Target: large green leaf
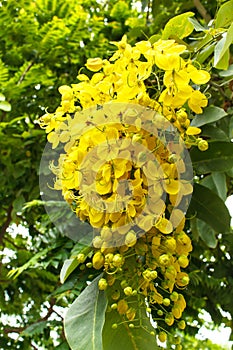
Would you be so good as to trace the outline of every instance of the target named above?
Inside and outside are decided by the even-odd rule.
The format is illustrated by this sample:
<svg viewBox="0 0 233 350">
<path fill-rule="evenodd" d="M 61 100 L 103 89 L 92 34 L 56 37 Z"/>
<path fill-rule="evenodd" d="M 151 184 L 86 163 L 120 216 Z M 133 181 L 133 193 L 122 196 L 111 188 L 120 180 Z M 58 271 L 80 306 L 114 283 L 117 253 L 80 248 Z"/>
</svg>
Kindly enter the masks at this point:
<svg viewBox="0 0 233 350">
<path fill-rule="evenodd" d="M 194 189 L 191 201 L 189 208 L 188 215 L 191 217 L 195 215 L 198 219 L 202 220 L 210 226 L 217 232 L 221 232 L 223 233 L 229 231 L 230 225 L 230 215 L 228 210 L 223 200 L 216 194 L 206 187 L 199 184 L 194 184 Z"/>
<path fill-rule="evenodd" d="M 219 120 L 228 114 L 221 108 L 214 106 L 209 106 L 204 110 L 203 114 L 199 115 L 196 116 L 192 121 L 191 125 L 194 126 L 199 127 L 203 125 L 211 123 Z"/>
<path fill-rule="evenodd" d="M 228 47 L 227 49 L 221 58 L 217 63 L 215 66 L 216 69 L 227 70 L 229 66 L 230 53 L 230 49 Z"/>
<path fill-rule="evenodd" d="M 215 22 L 215 26 L 216 28 L 223 27 L 228 27 L 233 21 L 233 2 L 232 0 L 223 4 L 220 8 L 217 14 Z"/>
<path fill-rule="evenodd" d="M 228 50 L 233 41 L 233 22 L 226 33 L 224 33 L 222 38 L 217 44 L 214 51 L 214 67 L 221 69 L 223 69 L 223 68 L 218 65 L 221 60 L 224 56 Z M 225 68 L 224 69 L 227 69 L 229 65 Z"/>
<path fill-rule="evenodd" d="M 197 149 L 198 148 L 193 148 L 190 152 L 191 157 L 193 166 L 195 170 L 198 174 L 206 174 L 215 171 L 225 171 L 230 170 L 233 166 L 233 143 L 227 142 L 215 142 L 209 144 L 209 149 L 203 152 Z"/>
<path fill-rule="evenodd" d="M 196 226 L 200 237 L 205 243 L 209 248 L 216 248 L 218 241 L 216 237 L 216 231 L 209 225 L 205 222 L 199 219 L 196 219 Z"/>
<path fill-rule="evenodd" d="M 102 350 L 102 331 L 105 319 L 105 315 L 107 304 L 107 299 L 104 291 L 100 291 L 98 287 L 98 282 L 102 275 L 101 274 L 88 285 L 69 308 L 64 319 L 64 327 L 66 338 L 72 350 Z"/>
<path fill-rule="evenodd" d="M 201 129 L 202 129 L 202 136 L 203 136 L 207 137 L 211 139 L 211 142 L 221 141 L 222 142 L 224 141 L 229 142 L 230 140 L 225 132 L 221 129 L 220 128 L 210 124 L 206 124 L 208 125 L 203 125 Z"/>
<path fill-rule="evenodd" d="M 194 24 L 189 21 L 189 18 L 194 16 L 194 12 L 187 12 L 185 13 L 184 13 L 174 17 L 168 21 L 164 28 L 163 34 L 162 35 L 162 39 L 168 39 L 174 37 L 174 36 L 180 38 L 178 39 L 182 39 L 186 37 L 190 34 L 191 34 L 194 28 Z"/>
<path fill-rule="evenodd" d="M 205 177 L 201 182 L 201 184 L 213 191 L 224 201 L 226 200 L 227 196 L 227 190 L 226 177 L 225 173 L 221 172 L 213 172 L 213 173 Z"/>
<path fill-rule="evenodd" d="M 154 350 L 159 349 L 154 335 L 151 335 L 150 332 L 154 330 L 146 313 L 142 311 L 141 324 L 140 328 L 130 328 L 126 322 L 122 323 L 122 319 L 116 310 L 106 313 L 106 318 L 104 327 L 103 332 L 103 350 L 117 350 L 121 349 L 130 350 Z M 112 324 L 116 324 L 115 323 L 120 325 L 116 329 L 112 330 Z"/>
</svg>

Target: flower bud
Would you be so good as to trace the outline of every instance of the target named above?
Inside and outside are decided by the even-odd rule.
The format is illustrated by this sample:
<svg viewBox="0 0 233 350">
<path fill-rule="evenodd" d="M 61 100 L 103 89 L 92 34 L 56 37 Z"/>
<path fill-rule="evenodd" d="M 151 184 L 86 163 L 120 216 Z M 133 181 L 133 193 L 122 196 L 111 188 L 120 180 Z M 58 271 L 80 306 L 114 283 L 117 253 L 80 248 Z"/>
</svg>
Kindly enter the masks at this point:
<svg viewBox="0 0 233 350">
<path fill-rule="evenodd" d="M 128 287 L 124 288 L 124 294 L 127 296 L 131 296 L 132 294 L 132 288 L 131 287 Z"/>
<path fill-rule="evenodd" d="M 95 253 L 92 259 L 93 267 L 98 270 L 102 268 L 104 264 L 105 259 L 104 258 L 104 257 L 101 252 L 100 253 L 99 251 Z"/>
<path fill-rule="evenodd" d="M 159 264 L 162 266 L 167 266 L 170 262 L 170 256 L 167 254 L 162 254 L 159 258 Z"/>
<path fill-rule="evenodd" d="M 116 301 L 117 300 L 120 298 L 120 291 L 118 290 L 116 290 L 112 293 L 111 298 Z"/>
<path fill-rule="evenodd" d="M 128 309 L 128 303 L 123 299 L 121 299 L 118 303 L 117 309 L 120 315 L 126 314 L 126 313 Z"/>
<path fill-rule="evenodd" d="M 121 267 L 123 265 L 124 261 L 124 257 L 120 254 L 115 254 L 113 258 L 113 262 L 112 260 L 114 266 L 117 267 Z"/>
<path fill-rule="evenodd" d="M 182 330 L 184 330 L 186 326 L 185 322 L 186 321 L 182 320 L 178 322 L 178 328 Z"/>
<path fill-rule="evenodd" d="M 165 342 L 167 338 L 167 336 L 166 332 L 162 331 L 160 332 L 159 333 L 158 338 L 160 342 Z"/>
<path fill-rule="evenodd" d="M 170 313 L 168 313 L 165 317 L 165 322 L 168 326 L 172 326 L 174 322 L 174 316 Z"/>
<path fill-rule="evenodd" d="M 117 309 L 117 304 L 115 303 L 114 302 L 111 306 L 112 311 L 113 310 Z"/>
<path fill-rule="evenodd" d="M 86 258 L 86 256 L 82 253 L 81 253 L 77 255 L 77 259 L 79 263 L 84 263 L 84 262 Z"/>
<path fill-rule="evenodd" d="M 108 284 L 106 280 L 107 279 L 101 278 L 98 283 L 99 290 L 106 290 L 108 286 Z"/>
<path fill-rule="evenodd" d="M 176 302 L 178 300 L 179 296 L 179 294 L 178 293 L 174 291 L 174 293 L 173 291 L 170 297 L 170 299 L 174 302 Z"/>
<path fill-rule="evenodd" d="M 153 270 L 150 272 L 150 275 L 151 279 L 156 279 L 158 274 L 157 275 L 157 271 Z"/>
<path fill-rule="evenodd" d="M 163 305 L 165 306 L 169 306 L 170 304 L 170 299 L 168 298 L 164 298 L 163 301 Z"/>
<path fill-rule="evenodd" d="M 208 142 L 205 140 L 201 140 L 197 143 L 199 144 L 197 145 L 199 150 L 202 151 L 206 151 L 207 150 L 209 146 L 208 147 Z"/>
<path fill-rule="evenodd" d="M 135 318 L 136 314 L 136 310 L 133 308 L 129 308 L 126 313 L 126 316 L 128 320 L 133 321 Z"/>
<path fill-rule="evenodd" d="M 179 265 L 183 268 L 186 268 L 187 267 L 189 263 L 189 258 L 188 260 L 187 256 L 182 254 L 183 255 L 179 256 L 178 261 Z"/>
</svg>

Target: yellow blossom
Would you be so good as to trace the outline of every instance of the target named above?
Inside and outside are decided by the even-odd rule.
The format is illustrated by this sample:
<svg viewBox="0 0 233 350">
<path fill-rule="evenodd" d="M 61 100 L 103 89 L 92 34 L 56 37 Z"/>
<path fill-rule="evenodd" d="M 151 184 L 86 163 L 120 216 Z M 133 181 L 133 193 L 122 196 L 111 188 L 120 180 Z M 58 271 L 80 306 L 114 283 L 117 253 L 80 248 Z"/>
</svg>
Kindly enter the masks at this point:
<svg viewBox="0 0 233 350">
<path fill-rule="evenodd" d="M 101 58 L 97 57 L 98 58 L 92 58 L 88 59 L 86 64 L 85 64 L 87 68 L 91 71 L 96 72 L 100 70 L 103 66 L 103 60 Z"/>
<path fill-rule="evenodd" d="M 202 107 L 206 107 L 208 103 L 208 101 L 205 95 L 198 90 L 193 90 L 193 91 L 188 101 L 188 104 L 189 106 L 195 113 L 200 114 L 203 112 Z"/>
</svg>

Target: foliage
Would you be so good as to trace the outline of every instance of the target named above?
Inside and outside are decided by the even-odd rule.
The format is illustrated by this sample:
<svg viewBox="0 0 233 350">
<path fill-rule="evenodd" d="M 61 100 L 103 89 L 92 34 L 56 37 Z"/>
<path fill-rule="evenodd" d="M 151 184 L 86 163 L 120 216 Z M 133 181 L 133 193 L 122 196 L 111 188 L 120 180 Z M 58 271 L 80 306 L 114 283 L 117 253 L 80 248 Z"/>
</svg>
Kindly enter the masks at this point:
<svg viewBox="0 0 233 350">
<path fill-rule="evenodd" d="M 195 60 L 198 69 L 202 68 L 211 71 L 211 78 L 205 90 L 209 98 L 209 106 L 202 115 L 193 117 L 191 125 L 202 129 L 201 137 L 209 142 L 209 149 L 204 153 L 193 147 L 191 153 L 195 174 L 195 193 L 187 217 L 185 229 L 192 239 L 193 249 L 188 269 L 191 284 L 183 292 L 188 303 L 183 315 L 187 325 L 182 348 L 190 348 L 190 339 L 204 323 L 198 316 L 201 309 L 208 311 L 216 325 L 223 323 L 230 327 L 232 322 L 222 316 L 222 310 L 233 314 L 233 302 L 231 297 L 233 286 L 231 275 L 233 243 L 229 226 L 229 215 L 224 205 L 225 198 L 233 193 L 232 150 L 232 81 L 233 73 L 231 61 L 232 25 L 231 11 L 232 1 L 172 1 L 141 1 L 141 10 L 136 10 L 131 1 L 102 1 L 48 0 L 22 1 L 6 0 L 1 2 L 0 21 L 0 142 L 2 170 L 0 175 L 1 187 L 0 196 L 2 203 L 0 214 L 1 227 L 0 238 L 3 259 L 1 265 L 0 305 L 2 312 L 0 347 L 6 349 L 55 349 L 69 349 L 64 336 L 63 325 L 63 309 L 70 305 L 86 286 L 86 281 L 94 279 L 100 273 L 91 267 L 83 268 L 91 261 L 87 252 L 87 260 L 68 271 L 61 285 L 59 278 L 59 273 L 65 260 L 71 260 L 81 252 L 79 243 L 75 243 L 59 232 L 52 224 L 40 200 L 38 179 L 41 156 L 46 142 L 45 134 L 36 121 L 47 109 L 51 113 L 59 104 L 58 87 L 76 82 L 78 73 L 92 75 L 87 69 L 79 71 L 89 58 L 99 57 L 106 59 L 113 54 L 113 46 L 108 42 L 121 40 L 123 34 L 127 34 L 128 42 L 133 43 L 150 38 L 154 43 L 160 34 L 168 39 L 173 38 L 188 48 L 190 57 Z M 188 19 L 184 14 L 185 36 L 175 34 L 178 23 L 174 20 L 166 25 L 169 18 L 191 12 L 195 15 Z M 216 18 L 215 22 L 207 26 L 210 18 Z M 204 346 L 215 349 L 207 341 Z M 57 340 L 51 335 L 57 332 Z M 106 318 L 114 317 L 109 313 Z M 190 35 L 192 25 L 194 29 Z M 161 30 L 166 26 L 166 31 Z"/>
</svg>

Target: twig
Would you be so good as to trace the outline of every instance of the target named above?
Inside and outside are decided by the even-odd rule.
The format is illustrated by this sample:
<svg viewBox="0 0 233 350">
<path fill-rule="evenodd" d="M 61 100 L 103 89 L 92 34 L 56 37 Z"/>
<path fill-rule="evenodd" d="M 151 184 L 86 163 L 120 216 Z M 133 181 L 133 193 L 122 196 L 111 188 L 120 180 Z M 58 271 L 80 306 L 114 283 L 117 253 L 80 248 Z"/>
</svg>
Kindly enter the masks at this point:
<svg viewBox="0 0 233 350">
<path fill-rule="evenodd" d="M 8 242 L 16 248 L 16 249 L 21 250 L 27 250 L 25 248 L 21 247 L 20 247 L 13 242 L 8 238 L 7 237 L 3 237 L 4 241 L 7 241 Z"/>
<path fill-rule="evenodd" d="M 5 328 L 4 331 L 5 334 L 13 333 L 17 333 L 19 334 L 27 327 L 8 327 L 10 328 Z"/>
<path fill-rule="evenodd" d="M 148 6 L 147 10 L 146 19 L 146 21 L 148 24 L 150 12 L 151 6 L 151 0 L 148 0 L 147 8 Z"/>
<path fill-rule="evenodd" d="M 3 238 L 7 228 L 8 228 L 11 222 L 11 217 L 12 207 L 13 209 L 12 205 L 10 205 L 7 211 L 7 217 L 5 222 L 1 228 L 0 233 L 0 244 L 4 243 L 3 242 Z"/>
<path fill-rule="evenodd" d="M 48 319 L 51 315 L 54 312 L 53 307 L 54 306 L 56 301 L 55 298 L 52 298 L 50 302 L 50 305 L 48 309 L 47 314 L 43 317 L 34 322 L 27 326 L 21 327 L 13 327 L 5 328 L 4 331 L 5 334 L 13 333 L 17 333 L 19 334 L 21 333 L 30 326 L 44 321 L 48 320 Z"/>
<path fill-rule="evenodd" d="M 35 345 L 31 343 L 31 345 L 34 350 L 38 350 L 38 349 Z"/>
<path fill-rule="evenodd" d="M 24 79 L 27 73 L 31 68 L 34 64 L 34 61 L 30 62 L 29 64 L 24 71 L 19 80 L 17 83 L 17 85 L 20 85 Z"/>
<path fill-rule="evenodd" d="M 200 0 L 193 0 L 194 5 L 197 9 L 201 16 L 202 16 L 206 23 L 210 23 L 209 22 L 211 19 L 211 17 L 204 6 L 201 4 Z"/>
</svg>

